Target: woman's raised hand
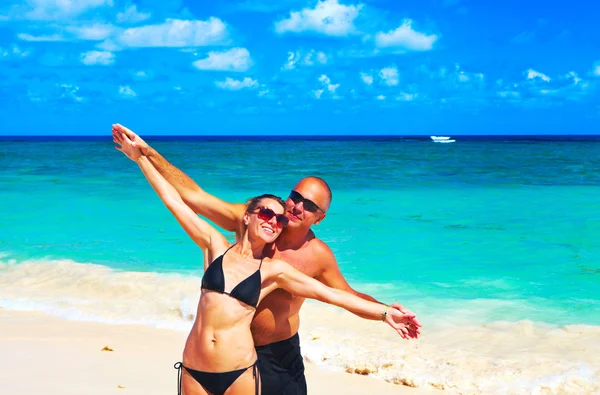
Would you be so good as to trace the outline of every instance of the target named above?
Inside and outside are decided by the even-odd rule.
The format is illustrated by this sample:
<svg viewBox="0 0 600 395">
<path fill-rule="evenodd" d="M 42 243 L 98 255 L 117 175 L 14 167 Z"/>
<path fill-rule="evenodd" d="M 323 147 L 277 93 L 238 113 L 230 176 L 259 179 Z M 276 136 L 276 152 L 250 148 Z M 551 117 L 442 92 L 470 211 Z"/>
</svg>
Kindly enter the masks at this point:
<svg viewBox="0 0 600 395">
<path fill-rule="evenodd" d="M 137 145 L 135 141 L 131 141 L 127 135 L 123 133 L 113 133 L 113 141 L 119 146 L 115 146 L 116 149 L 124 153 L 127 157 L 133 161 L 136 161 L 143 155 L 141 150 Z"/>
</svg>

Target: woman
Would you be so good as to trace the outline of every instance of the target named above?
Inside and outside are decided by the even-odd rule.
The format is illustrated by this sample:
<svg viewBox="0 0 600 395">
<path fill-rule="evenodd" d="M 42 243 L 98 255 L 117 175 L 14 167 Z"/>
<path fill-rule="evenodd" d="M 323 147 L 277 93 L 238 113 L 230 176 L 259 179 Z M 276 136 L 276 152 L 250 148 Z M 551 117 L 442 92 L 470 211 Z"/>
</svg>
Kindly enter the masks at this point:
<svg viewBox="0 0 600 395">
<path fill-rule="evenodd" d="M 268 294 L 278 288 L 303 297 L 315 299 L 338 306 L 373 319 L 380 318 L 405 338 L 410 337 L 406 325 L 414 316 L 401 313 L 398 309 L 365 300 L 346 292 L 327 287 L 318 281 L 303 274 L 283 261 L 264 257 L 273 243 L 288 222 L 285 212 L 285 204 L 282 199 L 273 195 L 262 195 L 249 200 L 243 220 L 246 229 L 238 244 L 231 245 L 219 231 L 197 216 L 184 202 L 173 186 L 168 183 L 126 135 L 122 135 L 115 140 L 121 147 L 115 147 L 137 163 L 153 188 L 187 233 L 202 249 L 206 258 L 196 319 L 186 342 L 183 354 L 183 362 L 175 365 L 179 372 L 179 394 L 183 388 L 184 395 L 209 394 L 260 394 L 260 380 L 256 354 L 250 329 L 256 306 Z"/>
</svg>

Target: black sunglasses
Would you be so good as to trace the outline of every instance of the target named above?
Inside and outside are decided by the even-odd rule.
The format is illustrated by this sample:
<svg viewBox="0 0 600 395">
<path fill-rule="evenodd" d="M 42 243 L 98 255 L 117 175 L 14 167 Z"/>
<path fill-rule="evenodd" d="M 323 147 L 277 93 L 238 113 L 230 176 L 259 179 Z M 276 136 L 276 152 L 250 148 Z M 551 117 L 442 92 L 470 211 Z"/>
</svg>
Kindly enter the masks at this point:
<svg viewBox="0 0 600 395">
<path fill-rule="evenodd" d="M 259 211 L 254 211 L 260 219 L 266 221 L 270 221 L 273 217 L 277 217 L 276 218 L 277 227 L 284 228 L 289 224 L 289 219 L 283 214 L 277 214 L 271 209 L 267 207 L 262 207 L 257 210 Z"/>
<path fill-rule="evenodd" d="M 302 202 L 305 210 L 314 213 L 318 211 L 325 213 L 326 212 L 322 209 L 315 203 L 309 199 L 304 198 L 301 194 L 294 190 L 293 189 L 290 193 L 289 197 L 293 202 L 295 204 Z"/>
</svg>

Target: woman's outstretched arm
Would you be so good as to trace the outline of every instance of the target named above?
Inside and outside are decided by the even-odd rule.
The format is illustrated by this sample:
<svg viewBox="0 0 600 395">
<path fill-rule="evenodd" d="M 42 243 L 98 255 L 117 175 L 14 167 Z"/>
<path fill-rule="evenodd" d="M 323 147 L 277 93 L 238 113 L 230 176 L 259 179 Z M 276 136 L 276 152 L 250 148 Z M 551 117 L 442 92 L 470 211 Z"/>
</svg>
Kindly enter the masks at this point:
<svg viewBox="0 0 600 395">
<path fill-rule="evenodd" d="M 404 314 L 397 308 L 366 300 L 348 292 L 331 288 L 312 278 L 307 276 L 285 262 L 274 260 L 274 282 L 278 287 L 298 296 L 317 300 L 343 308 L 353 313 L 358 314 L 365 318 L 380 319 L 385 322 L 398 332 L 405 339 L 418 337 L 420 324 L 416 319 L 414 314 Z"/>
<path fill-rule="evenodd" d="M 137 163 L 149 183 L 189 236 L 206 252 L 213 243 L 227 243 L 225 238 L 221 233 L 208 223 L 197 216 L 192 209 L 187 206 L 177 191 L 158 171 L 146 157 L 142 155 L 140 150 L 131 144 L 131 142 L 125 135 L 119 149 L 129 158 Z"/>
</svg>

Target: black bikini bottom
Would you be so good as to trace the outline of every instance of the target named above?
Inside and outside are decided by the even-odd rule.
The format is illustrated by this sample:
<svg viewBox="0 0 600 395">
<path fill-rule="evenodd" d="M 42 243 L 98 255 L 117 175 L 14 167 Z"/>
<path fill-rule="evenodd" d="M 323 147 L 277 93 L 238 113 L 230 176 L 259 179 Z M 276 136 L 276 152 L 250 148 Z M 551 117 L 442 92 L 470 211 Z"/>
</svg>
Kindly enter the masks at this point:
<svg viewBox="0 0 600 395">
<path fill-rule="evenodd" d="M 259 378 L 258 359 L 254 364 L 245 368 L 227 372 L 205 372 L 192 369 L 184 366 L 181 362 L 177 362 L 173 367 L 178 370 L 178 395 L 182 395 L 182 369 L 185 368 L 188 373 L 204 388 L 213 395 L 223 395 L 226 390 L 247 370 L 251 368 L 253 369 L 253 375 L 255 382 L 255 394 L 259 395 Z"/>
</svg>

